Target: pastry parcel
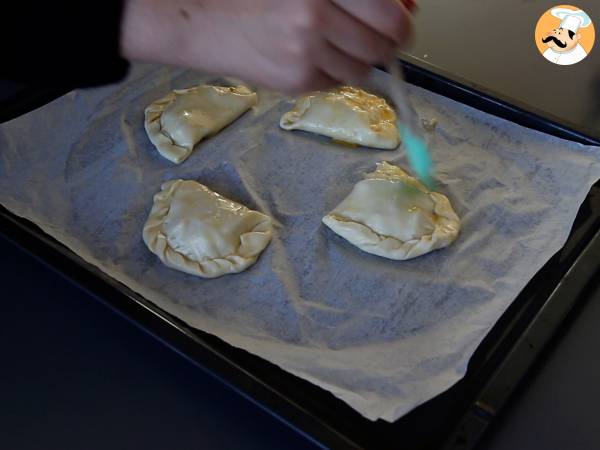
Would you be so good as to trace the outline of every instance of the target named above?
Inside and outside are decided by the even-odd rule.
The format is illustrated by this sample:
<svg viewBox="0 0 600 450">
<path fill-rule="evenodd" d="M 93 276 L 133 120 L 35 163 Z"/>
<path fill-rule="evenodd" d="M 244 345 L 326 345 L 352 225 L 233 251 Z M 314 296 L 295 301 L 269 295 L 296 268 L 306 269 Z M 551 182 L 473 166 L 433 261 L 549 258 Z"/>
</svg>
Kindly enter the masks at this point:
<svg viewBox="0 0 600 450">
<path fill-rule="evenodd" d="M 357 183 L 351 192 L 336 208 L 323 218 L 323 222 L 336 233 L 363 251 L 395 260 L 404 260 L 413 258 L 450 245 L 457 238 L 460 227 L 460 221 L 446 196 L 429 190 L 415 178 L 411 177 L 400 168 L 386 162 L 380 162 L 375 172 L 366 175 L 365 179 Z"/>
<path fill-rule="evenodd" d="M 335 140 L 358 145 L 382 149 L 396 149 L 401 141 L 396 123 L 396 114 L 384 99 L 358 88 L 348 86 L 344 86 L 331 91 L 313 93 L 297 100 L 293 109 L 283 115 L 280 121 L 281 128 L 288 130 L 303 130 L 330 137 Z"/>
<path fill-rule="evenodd" d="M 232 122 L 257 103 L 257 95 L 244 86 L 228 87 L 201 85 L 195 87 L 179 90 L 175 90 L 149 105 L 145 111 L 145 129 L 150 140 L 162 156 L 177 164 L 183 162 L 191 153 L 198 142 L 208 136 L 215 134 Z"/>
<path fill-rule="evenodd" d="M 272 239 L 272 222 L 270 217 L 228 199 L 197 182 L 186 180 L 173 180 L 163 184 L 160 192 L 154 196 L 154 204 L 143 230 L 143 239 L 147 246 L 166 266 L 191 274 L 206 278 L 214 278 L 225 274 L 241 272 L 253 264 Z"/>
</svg>

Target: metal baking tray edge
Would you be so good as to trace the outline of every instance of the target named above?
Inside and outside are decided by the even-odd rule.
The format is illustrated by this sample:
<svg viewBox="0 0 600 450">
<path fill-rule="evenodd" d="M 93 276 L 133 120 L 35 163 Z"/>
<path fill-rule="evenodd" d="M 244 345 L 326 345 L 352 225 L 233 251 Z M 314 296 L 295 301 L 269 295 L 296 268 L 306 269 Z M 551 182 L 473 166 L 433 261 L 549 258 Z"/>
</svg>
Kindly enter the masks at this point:
<svg viewBox="0 0 600 450">
<path fill-rule="evenodd" d="M 357 443 L 289 397 L 284 392 L 269 385 L 239 364 L 213 344 L 217 338 L 189 327 L 88 263 L 25 219 L 19 218 L 0 206 L 0 233 L 49 267 L 77 284 L 101 302 L 236 391 L 323 448 L 364 448 Z M 597 224 L 589 224 L 596 232 L 577 259 L 525 328 L 517 337 L 509 338 L 505 332 L 500 340 L 511 340 L 508 351 L 488 378 L 484 388 L 480 390 L 446 442 L 445 448 L 466 450 L 473 448 L 550 337 L 554 334 L 572 307 L 580 300 L 584 287 L 592 281 L 600 266 L 600 235 Z M 598 140 L 531 113 L 445 77 L 404 61 L 407 78 L 412 83 L 462 102 L 479 109 L 554 135 L 587 144 L 599 144 Z M 28 110 L 28 104 L 23 104 L 21 108 L 10 109 L 13 117 Z M 516 329 L 516 319 L 504 326 Z"/>
</svg>

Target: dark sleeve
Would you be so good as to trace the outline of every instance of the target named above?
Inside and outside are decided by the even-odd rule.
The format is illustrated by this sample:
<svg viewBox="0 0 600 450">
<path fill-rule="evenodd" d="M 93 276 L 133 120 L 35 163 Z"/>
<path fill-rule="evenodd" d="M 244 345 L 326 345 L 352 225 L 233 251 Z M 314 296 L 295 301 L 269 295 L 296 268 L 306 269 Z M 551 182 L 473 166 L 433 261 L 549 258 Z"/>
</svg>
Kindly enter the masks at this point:
<svg viewBox="0 0 600 450">
<path fill-rule="evenodd" d="M 2 42 L 2 64 L 0 64 L 0 78 L 32 85 L 70 87 L 86 87 L 117 82 L 127 74 L 128 64 L 119 54 L 120 24 L 124 0 L 113 0 L 60 2 L 43 0 L 15 0 L 10 2 L 10 13 L 5 16 L 0 27 L 0 42 Z"/>
</svg>

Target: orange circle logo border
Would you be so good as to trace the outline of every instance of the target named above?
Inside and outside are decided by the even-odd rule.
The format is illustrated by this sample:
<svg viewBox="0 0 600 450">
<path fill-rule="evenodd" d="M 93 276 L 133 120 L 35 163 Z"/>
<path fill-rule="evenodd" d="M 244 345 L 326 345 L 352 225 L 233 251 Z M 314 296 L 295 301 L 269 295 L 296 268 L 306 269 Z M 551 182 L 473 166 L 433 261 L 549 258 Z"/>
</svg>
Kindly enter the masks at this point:
<svg viewBox="0 0 600 450">
<path fill-rule="evenodd" d="M 549 47 L 541 41 L 548 33 L 559 26 L 562 20 L 552 15 L 551 11 L 557 8 L 561 8 L 570 9 L 574 11 L 581 10 L 577 7 L 572 5 L 556 5 L 544 12 L 537 23 L 534 34 L 535 45 L 542 56 Z M 588 55 L 593 49 L 595 42 L 595 31 L 593 19 L 589 26 L 580 28 L 577 32 L 577 34 L 581 34 L 580 44 Z"/>
</svg>

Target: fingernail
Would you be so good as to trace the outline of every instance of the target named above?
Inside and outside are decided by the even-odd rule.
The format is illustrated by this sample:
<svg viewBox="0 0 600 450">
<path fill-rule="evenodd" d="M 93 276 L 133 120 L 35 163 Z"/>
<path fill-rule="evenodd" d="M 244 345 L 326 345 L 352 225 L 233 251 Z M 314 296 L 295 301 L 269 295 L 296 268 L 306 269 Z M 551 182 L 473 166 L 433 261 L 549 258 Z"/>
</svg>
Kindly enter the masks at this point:
<svg viewBox="0 0 600 450">
<path fill-rule="evenodd" d="M 402 2 L 407 9 L 412 13 L 417 7 L 416 0 L 402 0 Z"/>
</svg>

